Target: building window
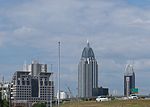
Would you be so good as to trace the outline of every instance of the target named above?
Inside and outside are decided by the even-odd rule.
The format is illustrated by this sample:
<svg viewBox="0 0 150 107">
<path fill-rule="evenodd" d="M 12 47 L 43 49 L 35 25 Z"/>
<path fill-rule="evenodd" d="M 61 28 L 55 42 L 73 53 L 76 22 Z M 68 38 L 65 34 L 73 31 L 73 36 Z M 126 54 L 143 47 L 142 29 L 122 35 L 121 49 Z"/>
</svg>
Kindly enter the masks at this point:
<svg viewBox="0 0 150 107">
<path fill-rule="evenodd" d="M 22 85 L 25 85 L 25 81 L 22 81 Z"/>
<path fill-rule="evenodd" d="M 47 81 L 45 81 L 45 86 L 47 86 Z"/>
<path fill-rule="evenodd" d="M 29 81 L 27 81 L 27 85 L 30 85 Z"/>
<path fill-rule="evenodd" d="M 41 87 L 43 84 L 43 82 L 41 80 L 40 83 Z"/>
<path fill-rule="evenodd" d="M 20 81 L 18 79 L 17 84 L 18 85 L 20 85 Z"/>
</svg>

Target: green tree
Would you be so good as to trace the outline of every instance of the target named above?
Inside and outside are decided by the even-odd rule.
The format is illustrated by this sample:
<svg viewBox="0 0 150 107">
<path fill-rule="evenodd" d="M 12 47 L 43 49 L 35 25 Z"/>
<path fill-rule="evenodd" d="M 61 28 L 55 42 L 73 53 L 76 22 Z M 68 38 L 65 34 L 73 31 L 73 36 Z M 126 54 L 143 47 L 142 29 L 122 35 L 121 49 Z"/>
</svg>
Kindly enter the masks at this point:
<svg viewBox="0 0 150 107">
<path fill-rule="evenodd" d="M 2 98 L 1 100 L 2 95 L 1 97 L 1 91 L 0 93 L 0 107 L 2 107 Z"/>
<path fill-rule="evenodd" d="M 1 107 L 9 107 L 9 102 L 5 99 L 3 100 L 1 100 L 1 105 L 0 103 Z"/>
<path fill-rule="evenodd" d="M 46 107 L 46 104 L 44 103 L 36 103 L 31 107 Z"/>
</svg>

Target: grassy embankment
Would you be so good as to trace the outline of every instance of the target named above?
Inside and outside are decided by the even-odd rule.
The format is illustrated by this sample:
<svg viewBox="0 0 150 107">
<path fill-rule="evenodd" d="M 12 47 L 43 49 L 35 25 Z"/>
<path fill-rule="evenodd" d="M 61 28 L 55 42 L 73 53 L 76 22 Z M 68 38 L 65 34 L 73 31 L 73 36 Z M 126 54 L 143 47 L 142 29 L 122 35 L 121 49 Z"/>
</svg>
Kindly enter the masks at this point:
<svg viewBox="0 0 150 107">
<path fill-rule="evenodd" d="M 59 107 L 150 107 L 150 100 L 127 100 L 121 101 L 117 100 L 115 101 L 101 102 L 90 101 L 86 101 L 74 102 L 66 102 L 60 105 L 62 106 Z"/>
</svg>

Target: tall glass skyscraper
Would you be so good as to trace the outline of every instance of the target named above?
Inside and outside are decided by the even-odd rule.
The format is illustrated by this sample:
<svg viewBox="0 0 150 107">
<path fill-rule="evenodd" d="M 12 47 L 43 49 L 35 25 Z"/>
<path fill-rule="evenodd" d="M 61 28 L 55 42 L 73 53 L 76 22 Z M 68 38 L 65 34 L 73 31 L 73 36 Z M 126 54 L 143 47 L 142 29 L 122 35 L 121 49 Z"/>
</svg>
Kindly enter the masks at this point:
<svg viewBox="0 0 150 107">
<path fill-rule="evenodd" d="M 129 64 L 126 66 L 124 77 L 124 95 L 128 97 L 131 93 L 132 95 L 132 89 L 136 88 L 135 87 L 135 75 L 133 67 L 133 65 Z"/>
<path fill-rule="evenodd" d="M 94 89 L 98 88 L 98 65 L 94 55 L 94 53 L 92 49 L 89 44 L 89 42 L 87 42 L 87 45 L 83 50 L 82 54 L 81 59 L 78 66 L 78 97 L 84 98 L 88 98 L 93 96 L 94 94 Z"/>
</svg>

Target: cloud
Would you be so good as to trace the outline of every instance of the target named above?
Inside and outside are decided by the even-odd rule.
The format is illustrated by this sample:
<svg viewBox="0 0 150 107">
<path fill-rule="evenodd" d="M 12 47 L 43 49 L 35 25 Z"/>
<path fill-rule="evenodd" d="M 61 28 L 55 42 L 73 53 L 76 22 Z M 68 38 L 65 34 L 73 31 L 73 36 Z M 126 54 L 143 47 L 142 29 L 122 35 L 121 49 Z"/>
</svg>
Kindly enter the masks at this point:
<svg viewBox="0 0 150 107">
<path fill-rule="evenodd" d="M 87 38 L 90 42 L 90 44 L 93 49 L 98 62 L 99 62 L 100 81 L 102 81 L 102 85 L 109 87 L 114 90 L 117 86 L 117 90 L 118 89 L 122 88 L 122 77 L 124 70 L 124 65 L 131 59 L 135 59 L 135 64 L 136 70 L 140 71 L 140 70 L 148 72 L 150 48 L 149 25 L 150 21 L 150 10 L 142 9 L 129 4 L 123 0 L 115 0 L 115 2 L 112 0 L 61 0 L 63 1 L 55 0 L 37 0 L 35 1 L 27 0 L 23 2 L 18 2 L 14 0 L 17 3 L 5 3 L 5 9 L 2 5 L 0 8 L 0 24 L 1 22 L 0 29 L 0 46 L 6 46 L 9 51 L 10 55 L 9 57 L 14 57 L 15 58 L 11 60 L 18 60 L 18 63 L 25 58 L 30 59 L 28 58 L 39 57 L 43 62 L 50 63 L 54 63 L 54 68 L 55 74 L 57 70 L 58 41 L 61 41 L 61 49 L 62 67 L 63 77 L 64 81 L 75 81 L 75 84 L 77 84 L 77 65 L 80 59 L 82 50 L 86 44 Z M 116 83 L 116 87 L 114 87 L 110 84 L 113 79 Z M 140 72 L 136 72 L 140 75 L 145 75 Z M 11 52 L 12 53 L 17 56 L 11 56 Z M 108 78 L 108 81 L 104 81 L 105 78 Z M 3 53 L 8 52 L 4 49 Z M 75 88 L 72 86 L 73 90 Z"/>
<path fill-rule="evenodd" d="M 150 60 L 150 59 L 146 59 L 148 58 L 144 59 L 139 59 L 135 61 L 134 62 L 136 70 L 136 72 L 142 72 L 140 73 L 145 72 L 149 72 Z"/>
<path fill-rule="evenodd" d="M 25 37 L 26 32 L 29 36 L 29 32 L 30 34 L 33 30 L 30 28 L 23 26 L 22 27 L 17 29 L 14 31 L 14 35 L 19 36 Z"/>
<path fill-rule="evenodd" d="M 3 45 L 5 41 L 5 35 L 6 37 L 5 32 L 1 32 L 0 30 L 0 47 L 3 46 Z"/>
<path fill-rule="evenodd" d="M 145 26 L 150 26 L 150 20 L 146 20 L 138 18 L 139 19 L 135 19 L 131 24 L 131 25 L 138 26 L 143 26 L 141 27 Z M 149 28 L 150 27 L 148 27 L 148 28 Z"/>
</svg>

